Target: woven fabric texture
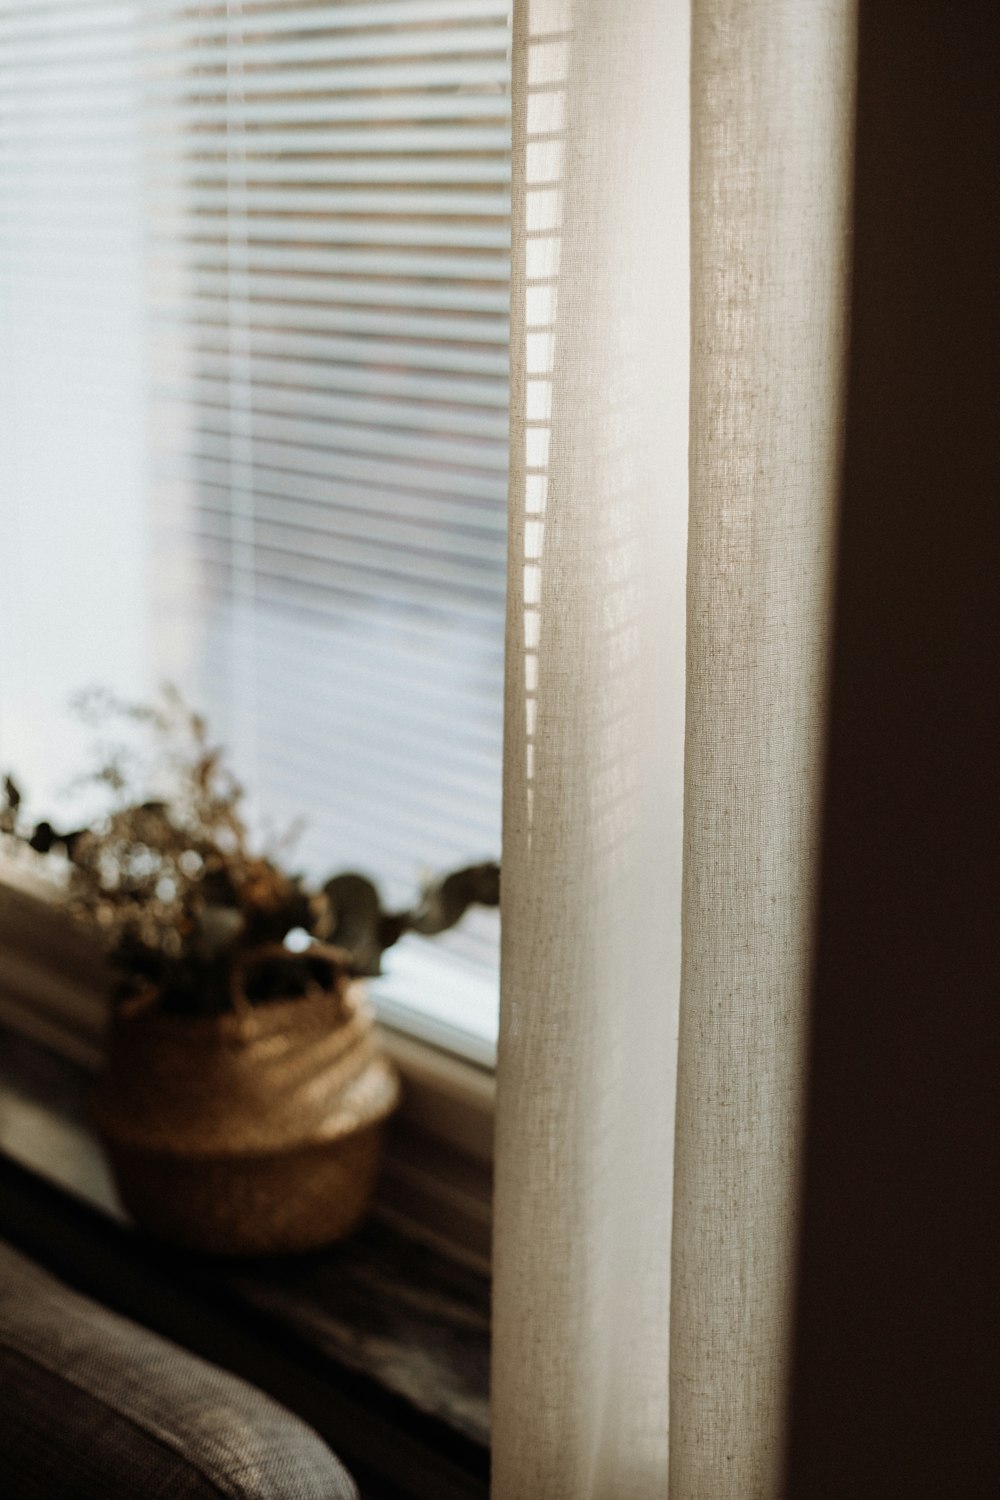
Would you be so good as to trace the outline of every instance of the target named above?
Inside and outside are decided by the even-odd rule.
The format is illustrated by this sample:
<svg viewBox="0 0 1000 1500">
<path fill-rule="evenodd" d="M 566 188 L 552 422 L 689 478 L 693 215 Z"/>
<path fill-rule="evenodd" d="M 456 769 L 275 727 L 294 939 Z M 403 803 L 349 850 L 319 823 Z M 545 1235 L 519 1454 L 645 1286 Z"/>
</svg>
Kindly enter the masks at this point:
<svg viewBox="0 0 1000 1500">
<path fill-rule="evenodd" d="M 496 1500 L 654 1500 L 666 1469 L 673 1113 L 680 955 L 687 464 L 688 225 L 688 7 L 656 0 L 529 0 L 515 9 L 510 560 L 507 666 L 502 986 L 498 1073 L 494 1263 L 493 1471 Z"/>
<path fill-rule="evenodd" d="M 502 999 L 498 1069 L 493 1386 L 494 1500 L 666 1500 L 745 1500 L 768 1500 L 779 1492 L 803 1031 L 807 1000 L 845 320 L 844 273 L 852 102 L 852 0 L 521 0 L 515 5 L 509 622 L 507 652 Z"/>
<path fill-rule="evenodd" d="M 357 1500 L 357 1488 L 339 1461 L 309 1427 L 258 1390 L 69 1289 L 8 1246 L 0 1243 L 0 1467 L 3 1494 L 13 1500 L 117 1500 L 306 1500 Z"/>
</svg>

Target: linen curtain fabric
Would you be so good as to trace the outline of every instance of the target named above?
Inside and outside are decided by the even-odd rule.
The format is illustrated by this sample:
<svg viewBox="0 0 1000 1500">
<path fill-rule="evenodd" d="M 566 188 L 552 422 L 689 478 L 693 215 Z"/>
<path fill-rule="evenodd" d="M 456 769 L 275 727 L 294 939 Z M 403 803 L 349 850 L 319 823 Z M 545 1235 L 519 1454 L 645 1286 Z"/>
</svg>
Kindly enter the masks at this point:
<svg viewBox="0 0 1000 1500">
<path fill-rule="evenodd" d="M 502 994 L 498 1074 L 493 1403 L 495 1500 L 706 1500 L 747 1500 L 779 1494 L 797 1155 L 844 340 L 853 41 L 853 5 L 661 0 L 523 0 L 515 6 L 510 547 L 507 665 Z"/>
</svg>

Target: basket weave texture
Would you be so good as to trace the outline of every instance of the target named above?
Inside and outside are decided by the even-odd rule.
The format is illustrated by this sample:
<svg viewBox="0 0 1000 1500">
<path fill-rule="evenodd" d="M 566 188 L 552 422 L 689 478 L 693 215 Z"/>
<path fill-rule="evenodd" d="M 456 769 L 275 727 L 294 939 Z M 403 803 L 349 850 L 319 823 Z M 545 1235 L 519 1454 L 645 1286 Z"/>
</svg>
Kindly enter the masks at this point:
<svg viewBox="0 0 1000 1500">
<path fill-rule="evenodd" d="M 123 1202 L 137 1222 L 159 1236 L 192 1249 L 241 1255 L 291 1252 L 319 1247 L 346 1236 L 362 1217 L 374 1192 L 384 1123 L 398 1101 L 398 1076 L 378 1045 L 371 1008 L 359 984 L 298 998 L 245 1006 L 224 1015 L 193 1018 L 155 1013 L 116 1020 L 111 1033 L 107 1066 L 95 1098 L 94 1117 L 105 1144 Z"/>
</svg>

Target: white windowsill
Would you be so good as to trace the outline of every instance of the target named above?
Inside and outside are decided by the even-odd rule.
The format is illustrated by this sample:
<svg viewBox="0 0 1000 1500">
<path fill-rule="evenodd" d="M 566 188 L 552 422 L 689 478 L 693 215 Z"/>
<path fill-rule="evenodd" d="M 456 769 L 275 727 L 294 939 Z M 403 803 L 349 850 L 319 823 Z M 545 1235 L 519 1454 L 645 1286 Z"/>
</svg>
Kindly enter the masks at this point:
<svg viewBox="0 0 1000 1500">
<path fill-rule="evenodd" d="M 498 998 L 498 979 L 435 947 L 432 941 L 410 934 L 383 955 L 383 976 L 369 985 L 378 1017 L 384 1024 L 491 1071 L 496 1062 Z"/>
</svg>

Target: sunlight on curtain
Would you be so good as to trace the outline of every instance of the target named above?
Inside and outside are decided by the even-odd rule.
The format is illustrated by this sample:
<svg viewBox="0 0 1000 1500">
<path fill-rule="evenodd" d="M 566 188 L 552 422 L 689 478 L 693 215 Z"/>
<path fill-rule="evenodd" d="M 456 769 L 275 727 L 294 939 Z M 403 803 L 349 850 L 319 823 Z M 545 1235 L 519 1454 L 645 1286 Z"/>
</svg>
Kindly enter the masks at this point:
<svg viewBox="0 0 1000 1500">
<path fill-rule="evenodd" d="M 679 990 L 688 346 L 687 7 L 533 0 L 520 8 L 515 41 L 515 130 L 510 577 L 505 795 L 503 989 L 499 1073 L 495 1266 L 494 1481 L 497 1496 L 648 1499 L 665 1469 L 674 1060 Z"/>
<path fill-rule="evenodd" d="M 779 1494 L 803 1022 L 807 990 L 829 587 L 839 437 L 852 64 L 852 4 L 697 0 L 693 10 L 680 0 L 524 0 L 515 17 L 510 600 L 508 622 L 502 990 L 497 1119 L 493 1467 L 495 1500 L 654 1500 L 739 1500 Z"/>
</svg>

